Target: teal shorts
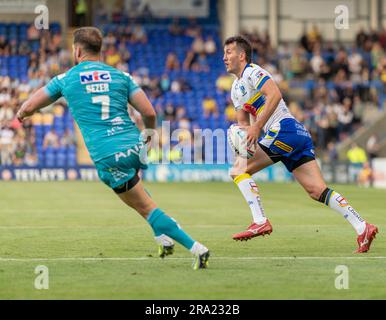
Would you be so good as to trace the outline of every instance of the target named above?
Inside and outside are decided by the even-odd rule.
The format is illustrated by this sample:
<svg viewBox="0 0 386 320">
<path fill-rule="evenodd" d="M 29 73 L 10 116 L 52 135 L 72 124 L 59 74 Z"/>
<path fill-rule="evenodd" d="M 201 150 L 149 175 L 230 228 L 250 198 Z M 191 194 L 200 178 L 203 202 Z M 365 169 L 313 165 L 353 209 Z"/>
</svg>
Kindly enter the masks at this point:
<svg viewBox="0 0 386 320">
<path fill-rule="evenodd" d="M 147 153 L 147 146 L 141 142 L 139 144 L 135 145 L 129 149 L 115 154 L 99 161 L 95 162 L 95 164 L 99 178 L 107 185 L 111 188 L 114 189 L 124 184 L 132 179 L 137 174 L 140 169 L 148 169 L 146 157 Z"/>
</svg>

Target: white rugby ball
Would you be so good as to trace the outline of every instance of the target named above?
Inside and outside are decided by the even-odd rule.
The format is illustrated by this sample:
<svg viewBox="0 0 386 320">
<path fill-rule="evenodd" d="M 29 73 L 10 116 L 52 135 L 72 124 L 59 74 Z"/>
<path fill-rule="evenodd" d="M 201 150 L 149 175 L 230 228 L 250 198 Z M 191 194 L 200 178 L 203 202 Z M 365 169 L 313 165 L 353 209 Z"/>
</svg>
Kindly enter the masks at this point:
<svg viewBox="0 0 386 320">
<path fill-rule="evenodd" d="M 248 146 L 247 143 L 247 131 L 236 124 L 234 124 L 229 127 L 227 135 L 228 135 L 228 141 L 235 155 L 240 157 L 249 159 L 250 158 L 255 154 L 256 150 L 256 145 L 252 145 Z"/>
</svg>

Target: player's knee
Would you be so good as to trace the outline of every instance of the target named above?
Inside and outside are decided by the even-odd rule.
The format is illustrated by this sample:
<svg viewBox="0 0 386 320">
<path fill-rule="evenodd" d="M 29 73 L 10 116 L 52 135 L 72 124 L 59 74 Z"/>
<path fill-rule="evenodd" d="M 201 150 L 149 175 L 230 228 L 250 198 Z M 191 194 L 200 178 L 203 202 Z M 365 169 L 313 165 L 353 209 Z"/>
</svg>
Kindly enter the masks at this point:
<svg viewBox="0 0 386 320">
<path fill-rule="evenodd" d="M 230 176 L 233 180 L 238 176 L 242 174 L 248 173 L 246 172 L 247 171 L 243 169 L 246 169 L 239 166 L 235 166 L 233 167 L 232 167 L 229 174 Z"/>
<path fill-rule="evenodd" d="M 132 206 L 137 212 L 143 216 L 147 216 L 152 210 L 156 208 L 156 206 L 151 203 L 138 202 L 138 203 L 133 204 Z"/>
<path fill-rule="evenodd" d="M 318 201 L 320 197 L 320 196 L 324 189 L 318 186 L 307 187 L 307 191 L 310 197 L 314 200 Z"/>
</svg>

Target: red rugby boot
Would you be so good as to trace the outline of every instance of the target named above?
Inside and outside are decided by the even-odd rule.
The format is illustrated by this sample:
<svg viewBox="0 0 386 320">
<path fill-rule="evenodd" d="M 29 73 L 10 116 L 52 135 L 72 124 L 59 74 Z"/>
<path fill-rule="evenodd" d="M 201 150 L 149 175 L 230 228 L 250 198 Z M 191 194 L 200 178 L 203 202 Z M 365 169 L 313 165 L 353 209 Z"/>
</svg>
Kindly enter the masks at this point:
<svg viewBox="0 0 386 320">
<path fill-rule="evenodd" d="M 378 232 L 378 228 L 375 225 L 369 224 L 366 221 L 366 226 L 365 230 L 362 234 L 357 237 L 357 241 L 359 248 L 354 252 L 357 253 L 364 253 L 368 251 L 373 240 Z"/>
<path fill-rule="evenodd" d="M 265 223 L 259 225 L 259 224 L 254 223 L 249 226 L 247 230 L 240 233 L 235 234 L 232 238 L 237 241 L 239 240 L 243 241 L 245 240 L 246 241 L 253 238 L 258 236 L 267 234 L 271 234 L 272 230 L 272 227 L 268 219 L 267 219 Z"/>
</svg>

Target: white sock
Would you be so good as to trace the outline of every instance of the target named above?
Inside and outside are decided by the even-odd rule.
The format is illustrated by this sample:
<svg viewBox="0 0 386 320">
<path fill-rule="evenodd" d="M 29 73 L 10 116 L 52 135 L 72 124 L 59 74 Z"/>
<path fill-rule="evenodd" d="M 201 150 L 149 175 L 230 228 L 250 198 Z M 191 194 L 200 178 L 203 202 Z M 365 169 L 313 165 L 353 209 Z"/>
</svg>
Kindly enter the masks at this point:
<svg viewBox="0 0 386 320">
<path fill-rule="evenodd" d="M 337 192 L 330 189 L 326 195 L 325 204 L 342 215 L 354 228 L 358 235 L 362 234 L 365 230 L 366 224 L 365 220 L 354 210 L 344 197 L 343 197 Z"/>
<path fill-rule="evenodd" d="M 155 240 L 157 243 L 157 244 L 165 246 L 172 246 L 174 243 L 172 239 L 166 235 L 164 234 L 159 235 L 161 236 L 157 236 L 156 235 Z"/>
<path fill-rule="evenodd" d="M 267 218 L 265 217 L 263 208 L 261 202 L 259 191 L 256 184 L 249 174 L 241 174 L 234 179 L 234 181 L 240 190 L 246 201 L 250 207 L 251 212 L 253 217 L 253 221 L 257 224 L 262 224 L 266 222 Z"/>
<path fill-rule="evenodd" d="M 200 243 L 196 241 L 193 245 L 191 249 L 190 250 L 191 253 L 196 256 L 201 255 L 208 251 L 208 250 L 205 246 Z"/>
</svg>

